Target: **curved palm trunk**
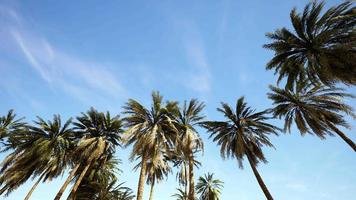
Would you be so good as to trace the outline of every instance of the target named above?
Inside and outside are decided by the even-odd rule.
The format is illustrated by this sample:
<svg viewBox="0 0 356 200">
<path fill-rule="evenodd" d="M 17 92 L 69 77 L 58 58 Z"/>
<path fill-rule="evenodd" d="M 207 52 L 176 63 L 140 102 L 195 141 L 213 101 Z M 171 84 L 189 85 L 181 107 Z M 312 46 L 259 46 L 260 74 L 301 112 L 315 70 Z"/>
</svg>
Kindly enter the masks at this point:
<svg viewBox="0 0 356 200">
<path fill-rule="evenodd" d="M 140 176 L 139 178 L 137 194 L 137 200 L 141 200 L 143 199 L 143 195 L 145 182 L 146 171 L 147 163 L 147 156 L 145 152 L 142 157 L 141 166 Z"/>
<path fill-rule="evenodd" d="M 32 187 L 24 199 L 24 200 L 28 200 L 31 196 L 34 191 L 37 187 L 40 182 L 43 178 L 45 174 L 46 173 L 42 173 L 42 174 L 38 179 L 34 185 Z"/>
<path fill-rule="evenodd" d="M 92 163 L 92 158 L 85 167 L 81 173 L 77 180 L 73 186 L 71 191 L 67 199 L 68 200 L 73 200 L 74 198 L 74 196 L 78 188 L 87 172 L 90 167 Z"/>
<path fill-rule="evenodd" d="M 341 131 L 331 123 L 327 121 L 326 120 L 327 125 L 336 133 L 352 148 L 356 153 L 356 144 Z"/>
<path fill-rule="evenodd" d="M 68 185 L 75 175 L 75 174 L 77 171 L 80 165 L 81 164 L 77 164 L 74 169 L 73 169 L 63 185 L 62 186 L 61 188 L 55 197 L 54 200 L 60 200 L 60 199 Z"/>
<path fill-rule="evenodd" d="M 194 175 L 194 159 L 192 151 L 190 149 L 189 158 L 189 192 L 188 199 L 191 200 L 195 200 L 195 192 Z"/>
<path fill-rule="evenodd" d="M 267 199 L 268 200 L 273 200 L 273 198 L 269 191 L 268 190 L 268 189 L 264 183 L 263 180 L 260 175 L 256 168 L 255 164 L 251 157 L 249 153 L 246 154 L 250 165 L 257 180 Z"/>
<path fill-rule="evenodd" d="M 153 200 L 154 187 L 155 183 L 154 180 L 151 185 L 150 193 L 149 200 Z"/>
</svg>

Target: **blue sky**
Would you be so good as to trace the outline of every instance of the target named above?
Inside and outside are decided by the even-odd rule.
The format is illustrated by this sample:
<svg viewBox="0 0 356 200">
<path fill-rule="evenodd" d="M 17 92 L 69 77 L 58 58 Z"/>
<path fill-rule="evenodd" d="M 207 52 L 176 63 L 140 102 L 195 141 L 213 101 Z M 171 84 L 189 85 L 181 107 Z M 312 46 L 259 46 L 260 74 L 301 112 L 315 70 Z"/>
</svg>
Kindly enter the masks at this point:
<svg viewBox="0 0 356 200">
<path fill-rule="evenodd" d="M 263 34 L 283 26 L 290 27 L 289 12 L 295 6 L 302 8 L 308 0 L 232 1 L 104 1 L 30 1 L 2 0 L 0 4 L 0 110 L 1 116 L 11 108 L 31 122 L 38 115 L 48 119 L 58 112 L 65 119 L 75 116 L 93 106 L 99 110 L 120 114 L 122 105 L 131 97 L 146 105 L 150 105 L 150 94 L 152 90 L 159 90 L 166 99 L 180 100 L 198 98 L 207 104 L 205 112 L 208 119 L 221 119 L 221 115 L 215 111 L 221 101 L 234 104 L 237 98 L 244 95 L 249 104 L 259 110 L 270 107 L 271 103 L 266 97 L 268 85 L 274 83 L 276 78 L 271 71 L 265 71 L 265 64 L 273 54 L 261 47 L 267 40 Z M 348 200 L 356 197 L 356 162 L 354 153 L 339 137 L 330 137 L 323 141 L 315 137 L 309 136 L 301 137 L 295 128 L 291 134 L 271 138 L 277 149 L 264 149 L 269 163 L 257 167 L 275 199 L 300 200 Z M 213 171 L 217 177 L 225 182 L 221 200 L 260 200 L 264 197 L 247 162 L 243 171 L 239 169 L 236 160 L 222 160 L 219 155 L 219 148 L 209 140 L 203 129 L 199 131 L 205 143 L 205 153 L 200 159 L 204 165 L 195 172 L 197 176 Z M 138 176 L 132 169 L 135 163 L 130 163 L 127 158 L 131 148 L 118 150 L 117 155 L 122 161 L 120 167 L 123 171 L 118 178 L 136 191 Z M 34 192 L 32 200 L 45 200 L 53 198 L 64 179 L 59 179 L 52 182 L 43 184 Z M 157 186 L 154 199 L 161 200 L 170 199 L 178 186 L 173 173 L 167 181 Z M 13 200 L 22 199 L 33 183 L 29 182 L 11 194 L 7 199 Z M 343 130 L 356 142 L 355 121 L 349 120 L 353 130 Z M 356 100 L 347 100 L 349 104 L 356 108 Z M 342 1 L 328 1 L 327 5 L 333 5 Z M 355 88 L 348 88 L 349 92 L 356 94 Z M 281 126 L 280 120 L 274 124 Z M 146 186 L 146 197 L 149 190 Z"/>
</svg>

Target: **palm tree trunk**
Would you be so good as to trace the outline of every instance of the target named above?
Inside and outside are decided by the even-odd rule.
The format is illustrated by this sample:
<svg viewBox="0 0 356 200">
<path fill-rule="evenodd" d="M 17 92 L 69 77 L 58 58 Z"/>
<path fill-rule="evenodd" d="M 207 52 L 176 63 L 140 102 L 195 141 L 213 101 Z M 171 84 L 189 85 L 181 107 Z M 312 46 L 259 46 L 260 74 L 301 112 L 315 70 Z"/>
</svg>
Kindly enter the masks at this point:
<svg viewBox="0 0 356 200">
<path fill-rule="evenodd" d="M 327 121 L 326 120 L 327 125 L 336 133 L 352 148 L 356 153 L 356 144 L 341 131 L 331 123 Z"/>
<path fill-rule="evenodd" d="M 189 155 L 189 192 L 188 199 L 191 200 L 195 200 L 195 192 L 194 175 L 194 159 L 193 155 L 192 150 L 190 150 Z"/>
<path fill-rule="evenodd" d="M 187 173 L 188 173 L 187 170 L 188 172 L 186 162 L 184 162 L 184 166 L 185 180 L 185 191 L 184 195 L 185 193 L 184 200 L 187 200 L 188 194 L 188 183 L 189 181 Z"/>
<path fill-rule="evenodd" d="M 85 167 L 81 173 L 77 180 L 73 186 L 71 191 L 68 197 L 67 196 L 67 200 L 73 200 L 74 198 L 74 196 L 83 179 L 86 174 L 92 163 L 92 159 L 90 159 Z"/>
<path fill-rule="evenodd" d="M 267 199 L 268 200 L 273 200 L 273 198 L 269 191 L 268 190 L 268 189 L 264 183 L 263 180 L 260 175 L 256 168 L 255 164 L 250 155 L 250 153 L 246 153 L 249 163 L 258 182 L 265 195 Z"/>
<path fill-rule="evenodd" d="M 80 165 L 81 164 L 77 164 L 73 170 L 71 172 L 69 176 L 66 180 L 64 184 L 63 184 L 61 188 L 55 197 L 54 200 L 60 200 L 60 199 L 68 185 L 69 185 L 70 181 L 72 180 Z"/>
<path fill-rule="evenodd" d="M 149 200 L 153 200 L 153 196 L 154 190 L 155 181 L 153 181 L 151 185 L 150 193 Z"/>
<path fill-rule="evenodd" d="M 137 194 L 137 200 L 141 200 L 143 199 L 143 195 L 145 182 L 146 173 L 147 161 L 147 156 L 145 152 L 144 152 L 142 157 L 141 166 L 140 176 L 139 178 Z"/>
<path fill-rule="evenodd" d="M 46 173 L 45 172 L 43 173 L 42 174 L 38 179 L 34 185 L 32 187 L 24 199 L 24 200 L 28 200 L 29 199 L 36 188 Z"/>
</svg>

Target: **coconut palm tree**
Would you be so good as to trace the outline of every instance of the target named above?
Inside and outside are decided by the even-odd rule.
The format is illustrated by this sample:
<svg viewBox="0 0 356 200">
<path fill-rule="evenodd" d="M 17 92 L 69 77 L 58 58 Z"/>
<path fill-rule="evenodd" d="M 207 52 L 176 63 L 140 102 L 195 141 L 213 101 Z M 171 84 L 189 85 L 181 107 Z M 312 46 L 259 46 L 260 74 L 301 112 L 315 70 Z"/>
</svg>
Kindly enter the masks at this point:
<svg viewBox="0 0 356 200">
<path fill-rule="evenodd" d="M 52 121 L 46 121 L 39 117 L 37 117 L 37 121 L 34 122 L 36 126 L 28 126 L 28 132 L 26 132 L 27 137 L 23 143 L 27 145 L 18 145 L 14 152 L 7 157 L 3 163 L 1 171 L 3 172 L 0 178 L 0 182 L 3 186 L 0 193 L 7 191 L 8 194 L 25 182 L 32 176 L 32 178 L 37 178 L 37 180 L 25 198 L 25 200 L 29 199 L 31 195 L 41 181 L 51 180 L 61 175 L 67 167 L 66 161 L 68 156 L 68 153 L 71 149 L 73 145 L 71 141 L 73 130 L 70 126 L 71 124 L 71 119 L 68 120 L 62 125 L 61 119 L 59 115 L 55 115 Z"/>
<path fill-rule="evenodd" d="M 199 134 L 195 128 L 204 118 L 202 112 L 205 106 L 196 99 L 192 99 L 188 103 L 185 101 L 182 107 L 178 111 L 176 115 L 176 126 L 179 133 L 178 151 L 182 152 L 183 157 L 188 161 L 188 169 L 189 175 L 188 173 L 189 183 L 189 199 L 195 199 L 195 195 L 194 172 L 194 153 L 203 150 L 203 142 L 199 135 Z"/>
<path fill-rule="evenodd" d="M 199 180 L 196 187 L 198 195 L 199 193 L 200 195 L 200 200 L 219 200 L 220 198 L 221 190 L 223 187 L 223 183 L 222 181 L 218 179 L 214 179 L 214 173 L 207 173 L 209 174 L 205 174 L 204 177 L 199 177 Z"/>
<path fill-rule="evenodd" d="M 107 159 L 102 162 L 95 162 L 92 166 L 88 171 L 86 175 L 83 179 L 74 197 L 75 200 L 84 200 L 88 199 L 97 200 L 109 200 L 116 199 L 114 194 L 116 190 L 117 184 L 116 185 L 117 179 L 115 174 L 119 171 L 117 166 L 121 161 L 111 157 L 111 158 Z"/>
<path fill-rule="evenodd" d="M 133 149 L 131 155 L 131 161 L 136 157 L 141 157 L 140 175 L 139 180 L 137 194 L 137 200 L 142 200 L 146 175 L 147 173 L 147 162 L 157 149 L 166 149 L 166 153 L 173 147 L 176 139 L 177 132 L 174 131 L 174 126 L 169 117 L 170 111 L 176 107 L 176 102 L 171 102 L 163 103 L 163 97 L 157 92 L 152 92 L 152 104 L 151 108 L 146 108 L 136 100 L 130 99 L 123 108 L 124 112 L 127 116 L 124 118 L 125 126 L 128 128 L 125 133 L 126 146 L 133 144 Z"/>
<path fill-rule="evenodd" d="M 173 194 L 172 197 L 173 197 L 177 200 L 188 200 L 188 194 L 183 189 L 179 188 L 177 188 L 177 193 Z"/>
<path fill-rule="evenodd" d="M 78 121 L 73 123 L 76 130 L 76 138 L 80 138 L 72 154 L 73 169 L 65 182 L 56 196 L 54 200 L 59 200 L 68 185 L 73 178 L 76 178 L 75 182 L 67 199 L 73 199 L 74 196 L 84 177 L 95 162 L 104 162 L 111 157 L 115 152 L 115 148 L 121 144 L 122 122 L 118 115 L 111 117 L 110 112 L 103 113 L 92 108 L 86 113 L 82 113 L 82 115 L 76 118 Z M 77 172 L 81 172 L 78 176 Z"/>
<path fill-rule="evenodd" d="M 267 117 L 268 111 L 255 112 L 252 108 L 247 106 L 247 104 L 244 100 L 244 96 L 237 100 L 235 111 L 227 103 L 222 103 L 222 108 L 216 109 L 223 114 L 227 121 L 209 121 L 201 123 L 202 126 L 207 129 L 214 142 L 221 146 L 221 150 L 220 150 L 222 158 L 236 158 L 241 169 L 243 166 L 243 158 L 246 156 L 260 186 L 268 200 L 273 200 L 272 196 L 268 190 L 256 168 L 256 167 L 261 160 L 265 164 L 267 161 L 263 153 L 262 148 L 264 146 L 273 147 L 273 146 L 268 137 L 269 134 L 277 134 L 278 128 L 266 122 L 269 118 Z"/>
<path fill-rule="evenodd" d="M 356 54 L 355 49 L 356 45 L 355 34 L 356 13 L 351 1 L 347 1 L 329 9 L 322 13 L 324 2 L 313 1 L 305 6 L 303 13 L 297 13 L 296 8 L 291 11 L 290 16 L 294 31 L 293 33 L 286 28 L 278 29 L 274 32 L 267 34 L 267 37 L 273 41 L 271 43 L 264 45 L 264 47 L 273 50 L 275 54 L 267 65 L 267 69 L 274 69 L 279 75 L 278 82 L 287 76 L 287 88 L 292 88 L 295 83 L 306 77 L 314 82 L 321 82 L 327 85 L 331 85 L 335 82 L 340 82 L 356 85 Z"/>
<path fill-rule="evenodd" d="M 0 152 L 15 148 L 16 144 L 15 145 L 16 140 L 12 140 L 12 136 L 15 135 L 19 134 L 20 132 L 24 132 L 26 128 L 26 124 L 27 123 L 23 122 L 23 118 L 16 119 L 16 115 L 13 110 L 9 110 L 6 116 L 0 116 Z"/>
<path fill-rule="evenodd" d="M 156 149 L 154 153 L 155 154 L 152 154 L 147 162 L 147 169 L 146 173 L 147 179 L 147 184 L 151 185 L 150 191 L 149 200 L 153 200 L 154 187 L 156 183 L 158 183 L 163 180 L 163 179 L 168 177 L 169 173 L 171 172 L 171 168 L 168 163 L 167 156 L 163 155 L 166 153 L 161 149 Z M 138 169 L 141 165 L 140 163 L 134 168 Z"/>
<path fill-rule="evenodd" d="M 328 135 L 332 135 L 336 134 L 342 138 L 354 151 L 356 151 L 356 147 L 355 143 L 336 127 L 339 126 L 347 128 L 350 127 L 343 117 L 342 113 L 353 116 L 355 118 L 352 107 L 346 105 L 343 101 L 343 97 L 353 97 L 352 95 L 345 93 L 343 89 L 334 87 L 327 87 L 323 85 L 315 85 L 305 81 L 300 83 L 291 90 L 287 89 L 281 89 L 270 85 L 272 92 L 268 93 L 268 97 L 272 100 L 275 106 L 273 110 L 275 117 L 281 118 L 284 117 L 285 123 L 284 130 L 290 132 L 290 128 L 293 122 L 294 121 L 301 134 L 303 135 L 307 133 L 314 134 L 322 139 L 323 139 Z"/>
</svg>

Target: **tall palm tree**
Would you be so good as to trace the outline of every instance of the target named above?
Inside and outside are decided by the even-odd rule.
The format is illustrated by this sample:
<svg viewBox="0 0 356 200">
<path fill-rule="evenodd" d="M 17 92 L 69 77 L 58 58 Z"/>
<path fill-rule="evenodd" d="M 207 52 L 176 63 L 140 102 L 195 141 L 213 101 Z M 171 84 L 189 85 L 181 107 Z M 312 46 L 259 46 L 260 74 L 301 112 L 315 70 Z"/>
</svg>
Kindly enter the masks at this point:
<svg viewBox="0 0 356 200">
<path fill-rule="evenodd" d="M 202 112 L 205 106 L 204 104 L 195 99 L 191 99 L 188 104 L 185 100 L 182 107 L 178 111 L 176 115 L 176 126 L 180 134 L 179 133 L 178 151 L 181 151 L 183 155 L 188 162 L 189 192 L 189 199 L 195 199 L 195 195 L 194 172 L 194 153 L 203 150 L 203 142 L 199 135 L 199 134 L 195 128 L 199 123 L 201 123 L 204 118 Z"/>
<path fill-rule="evenodd" d="M 25 118 L 22 118 L 16 119 L 16 115 L 13 110 L 9 110 L 6 116 L 0 116 L 0 152 L 2 152 L 15 147 L 17 145 L 12 142 L 16 142 L 16 140 L 12 140 L 12 136 L 18 134 L 21 132 L 25 131 L 26 127 L 26 123 L 22 121 Z"/>
<path fill-rule="evenodd" d="M 177 134 L 172 127 L 174 126 L 169 117 L 170 110 L 174 109 L 176 104 L 173 102 L 163 103 L 163 97 L 157 92 L 152 92 L 152 104 L 151 108 L 146 108 L 136 100 L 130 99 L 123 108 L 124 108 L 124 112 L 127 116 L 124 118 L 125 126 L 128 128 L 125 133 L 126 146 L 133 144 L 133 149 L 131 155 L 131 161 L 136 157 L 141 157 L 140 175 L 139 180 L 137 194 L 137 200 L 142 200 L 147 169 L 147 162 L 157 149 L 166 149 L 167 153 L 174 145 Z"/>
<path fill-rule="evenodd" d="M 177 200 L 188 200 L 188 194 L 183 189 L 179 188 L 177 188 L 177 193 L 173 194 L 172 197 L 173 197 Z"/>
<path fill-rule="evenodd" d="M 76 130 L 76 138 L 80 138 L 78 143 L 74 150 L 72 155 L 73 169 L 65 182 L 57 194 L 54 200 L 59 200 L 71 180 L 80 172 L 76 178 L 75 182 L 67 199 L 73 199 L 79 186 L 80 186 L 82 180 L 94 163 L 99 162 L 104 162 L 111 157 L 115 153 L 116 147 L 120 145 L 122 129 L 122 122 L 118 115 L 111 117 L 110 112 L 103 113 L 92 108 L 86 113 L 82 113 L 82 115 L 76 118 L 78 121 L 73 123 Z"/>
<path fill-rule="evenodd" d="M 28 129 L 26 141 L 27 145 L 18 145 L 14 152 L 7 157 L 3 163 L 1 171 L 3 172 L 0 178 L 0 183 L 4 185 L 0 193 L 1 193 L 7 190 L 7 194 L 8 194 L 25 182 L 32 176 L 32 178 L 38 178 L 33 186 L 26 196 L 25 200 L 29 199 L 31 195 L 41 181 L 51 180 L 61 175 L 67 167 L 66 161 L 68 156 L 68 151 L 70 151 L 73 145 L 72 146 L 71 138 L 73 134 L 73 131 L 71 127 L 71 119 L 67 120 L 62 126 L 60 115 L 55 115 L 52 121 L 46 121 L 39 117 L 35 122 L 36 126 L 29 126 Z"/>
<path fill-rule="evenodd" d="M 355 143 L 336 127 L 341 126 L 346 128 L 350 127 L 343 117 L 342 113 L 350 115 L 356 118 L 352 108 L 343 102 L 343 97 L 353 97 L 352 95 L 345 93 L 343 89 L 334 87 L 328 87 L 321 85 L 316 85 L 306 82 L 301 82 L 291 90 L 287 89 L 281 89 L 270 85 L 272 92 L 268 93 L 268 97 L 273 101 L 275 106 L 273 110 L 275 117 L 281 118 L 284 117 L 285 123 L 284 127 L 285 131 L 291 132 L 289 131 L 294 119 L 294 121 L 303 136 L 305 133 L 314 134 L 323 139 L 324 139 L 326 135 L 334 135 L 335 133 L 341 137 L 354 151 L 356 151 L 356 147 Z"/>
<path fill-rule="evenodd" d="M 223 114 L 227 121 L 208 121 L 201 124 L 207 131 L 211 133 L 210 137 L 213 137 L 213 141 L 222 147 L 220 151 L 222 158 L 236 158 L 240 168 L 244 167 L 242 162 L 245 155 L 246 156 L 260 186 L 268 200 L 273 200 L 272 196 L 268 190 L 256 168 L 256 167 L 261 160 L 265 164 L 267 161 L 263 153 L 262 148 L 264 146 L 273 147 L 273 146 L 268 137 L 269 134 L 277 134 L 278 128 L 266 122 L 269 118 L 267 117 L 268 111 L 254 112 L 256 111 L 249 107 L 242 97 L 237 100 L 235 111 L 227 103 L 222 103 L 222 108 L 216 109 Z"/>
<path fill-rule="evenodd" d="M 218 179 L 214 179 L 214 173 L 207 173 L 209 174 L 205 174 L 204 177 L 199 177 L 199 180 L 196 187 L 197 189 L 197 193 L 200 194 L 200 200 L 219 200 L 220 198 L 221 190 L 223 187 L 223 183 L 222 181 Z"/>
<path fill-rule="evenodd" d="M 356 13 L 351 1 L 347 1 L 329 9 L 322 13 L 324 2 L 313 1 L 305 6 L 303 13 L 297 13 L 296 9 L 293 9 L 290 14 L 291 21 L 293 26 L 294 32 L 289 31 L 286 27 L 267 34 L 267 37 L 273 41 L 269 44 L 263 46 L 275 52 L 275 56 L 271 59 L 267 65 L 267 69 L 274 69 L 279 75 L 278 82 L 287 76 L 287 88 L 292 88 L 295 83 L 306 77 L 314 82 L 321 82 L 327 85 L 331 85 L 335 82 L 340 82 L 356 85 L 356 53 L 355 49 L 356 45 L 355 34 Z"/>
</svg>

